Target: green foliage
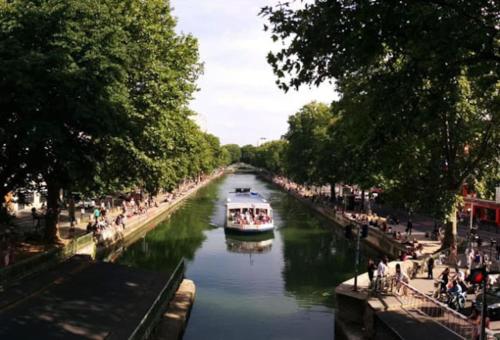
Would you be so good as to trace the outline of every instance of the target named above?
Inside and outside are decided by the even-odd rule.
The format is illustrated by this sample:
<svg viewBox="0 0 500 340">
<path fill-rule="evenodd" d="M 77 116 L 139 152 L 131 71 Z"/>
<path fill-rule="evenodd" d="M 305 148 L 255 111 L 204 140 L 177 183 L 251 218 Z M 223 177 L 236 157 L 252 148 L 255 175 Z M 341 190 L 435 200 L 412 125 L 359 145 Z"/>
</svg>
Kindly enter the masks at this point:
<svg viewBox="0 0 500 340">
<path fill-rule="evenodd" d="M 267 142 L 257 147 L 250 145 L 243 146 L 241 149 L 242 153 L 241 161 L 269 171 L 276 174 L 284 174 L 286 170 L 285 156 L 288 144 L 286 140 L 279 140 Z"/>
<path fill-rule="evenodd" d="M 318 84 L 329 79 L 335 79 L 340 99 L 334 106 L 338 119 L 330 128 L 331 161 L 333 177 L 365 186 L 379 183 L 411 206 L 418 206 L 441 218 L 453 215 L 458 194 L 463 183 L 470 178 L 482 179 L 492 164 L 497 164 L 500 156 L 499 87 L 499 71 L 498 6 L 492 1 L 465 1 L 445 2 L 433 0 L 422 2 L 321 1 L 317 0 L 301 9 L 292 9 L 289 3 L 264 8 L 262 12 L 269 20 L 273 39 L 284 41 L 284 48 L 274 53 L 270 53 L 268 59 L 278 78 L 279 85 L 285 90 L 305 84 Z"/>
<path fill-rule="evenodd" d="M 288 123 L 289 127 L 287 132 L 284 137 L 288 142 L 285 159 L 287 170 L 287 174 L 295 181 L 299 183 L 318 184 L 323 184 L 327 181 L 324 172 L 325 158 L 328 154 L 328 150 L 324 150 L 328 137 L 328 127 L 333 120 L 332 112 L 328 106 L 322 103 L 312 102 L 302 107 L 299 112 L 289 117 Z"/>
<path fill-rule="evenodd" d="M 184 178 L 197 176 L 228 162 L 228 154 L 222 150 L 216 137 L 202 133 L 192 120 L 187 105 L 196 89 L 196 80 L 201 71 L 196 39 L 189 35 L 178 35 L 175 31 L 175 21 L 170 12 L 169 1 L 107 0 L 97 2 L 46 0 L 2 0 L 0 6 L 0 117 L 0 196 L 21 187 L 46 184 L 49 191 L 49 217 L 48 239 L 54 239 L 57 216 L 57 194 L 60 188 L 75 188 L 82 192 L 111 192 L 139 186 L 153 193 L 163 188 L 169 189 Z"/>
<path fill-rule="evenodd" d="M 236 144 L 228 144 L 223 146 L 223 148 L 227 150 L 229 152 L 230 158 L 229 164 L 231 164 L 239 162 L 241 160 L 242 154 L 241 148 Z"/>
<path fill-rule="evenodd" d="M 255 162 L 255 158 L 256 148 L 252 145 L 246 145 L 242 147 L 241 148 L 241 161 L 245 163 L 252 164 L 256 163 Z"/>
<path fill-rule="evenodd" d="M 283 140 L 279 140 L 275 141 L 271 141 L 263 144 L 256 148 L 255 149 L 255 159 L 253 165 L 259 167 L 264 168 L 276 174 L 284 174 L 285 170 L 285 153 L 287 149 L 287 141 Z"/>
</svg>

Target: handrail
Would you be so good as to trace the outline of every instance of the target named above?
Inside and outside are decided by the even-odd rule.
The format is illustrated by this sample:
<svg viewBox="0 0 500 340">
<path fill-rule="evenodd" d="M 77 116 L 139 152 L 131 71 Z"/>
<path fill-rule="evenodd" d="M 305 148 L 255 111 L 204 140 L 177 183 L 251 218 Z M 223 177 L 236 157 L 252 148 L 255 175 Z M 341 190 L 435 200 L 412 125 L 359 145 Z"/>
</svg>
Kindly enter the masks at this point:
<svg viewBox="0 0 500 340">
<path fill-rule="evenodd" d="M 402 286 L 403 294 L 401 295 L 395 295 L 400 302 L 402 308 L 408 309 L 413 307 L 419 313 L 424 315 L 456 335 L 463 339 L 471 339 L 476 325 L 471 322 L 467 317 L 449 307 L 445 304 L 419 291 L 414 287 L 402 281 L 398 283 Z"/>
<path fill-rule="evenodd" d="M 429 300 L 437 305 L 441 306 L 443 308 L 447 309 L 447 312 L 449 312 L 455 315 L 455 316 L 468 322 L 470 322 L 467 317 L 466 317 L 462 314 L 452 309 L 445 304 L 430 296 L 419 291 L 415 288 L 408 284 L 404 282 L 401 282 L 402 285 L 407 287 L 410 290 L 417 294 L 422 296 L 424 298 Z"/>
<path fill-rule="evenodd" d="M 148 337 L 152 329 L 152 322 L 157 318 L 163 306 L 170 301 L 161 301 L 166 299 L 170 300 L 170 296 L 173 295 L 174 285 L 176 290 L 178 284 L 184 276 L 185 264 L 183 259 L 181 259 L 160 292 L 130 336 L 129 336 L 128 340 L 144 339 Z"/>
</svg>

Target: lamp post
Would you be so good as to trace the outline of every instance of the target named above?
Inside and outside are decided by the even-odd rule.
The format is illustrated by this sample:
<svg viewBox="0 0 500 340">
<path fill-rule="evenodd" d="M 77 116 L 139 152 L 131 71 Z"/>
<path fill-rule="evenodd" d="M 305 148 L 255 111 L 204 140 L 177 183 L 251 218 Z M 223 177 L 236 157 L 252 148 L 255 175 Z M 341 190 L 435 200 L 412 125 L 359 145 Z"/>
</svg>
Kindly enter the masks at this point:
<svg viewBox="0 0 500 340">
<path fill-rule="evenodd" d="M 360 247 L 361 229 L 358 223 L 357 228 L 357 240 L 356 245 L 355 264 L 355 270 L 354 283 L 354 287 L 353 289 L 356 293 L 357 289 L 357 281 L 358 273 L 359 259 Z"/>
<path fill-rule="evenodd" d="M 486 321 L 487 313 L 486 296 L 487 276 L 485 275 L 483 279 L 483 290 L 482 301 L 481 322 L 481 328 L 480 339 L 482 340 L 486 340 Z M 486 267 L 484 266 L 483 272 L 486 273 Z M 483 264 L 484 262 L 484 256 L 483 258 Z"/>
<path fill-rule="evenodd" d="M 470 205 L 470 230 L 472 230 L 473 226 L 473 202 L 471 202 Z"/>
<path fill-rule="evenodd" d="M 264 137 L 260 137 L 258 141 L 257 142 L 257 147 L 258 147 L 263 144 L 264 141 L 268 139 Z"/>
</svg>

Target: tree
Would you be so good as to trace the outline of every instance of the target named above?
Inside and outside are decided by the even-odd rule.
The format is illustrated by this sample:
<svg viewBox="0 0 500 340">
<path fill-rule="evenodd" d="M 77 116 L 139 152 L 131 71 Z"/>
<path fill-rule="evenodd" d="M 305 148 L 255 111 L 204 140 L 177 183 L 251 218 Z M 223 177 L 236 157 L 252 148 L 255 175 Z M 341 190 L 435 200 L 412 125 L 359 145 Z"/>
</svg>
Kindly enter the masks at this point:
<svg viewBox="0 0 500 340">
<path fill-rule="evenodd" d="M 462 184 L 470 177 L 480 177 L 489 163 L 497 161 L 500 156 L 500 144 L 498 75 L 499 71 L 498 6 L 489 0 L 448 2 L 439 0 L 387 2 L 339 1 L 316 1 L 297 10 L 291 9 L 289 3 L 264 8 L 262 13 L 268 17 L 273 39 L 285 41 L 285 47 L 275 53 L 270 53 L 268 59 L 278 77 L 278 82 L 283 89 L 335 79 L 341 97 L 338 103 L 342 122 L 365 133 L 362 144 L 348 129 L 345 138 L 358 144 L 358 150 L 374 173 L 383 175 L 388 190 L 399 190 L 406 201 L 434 213 L 436 217 L 448 220 L 447 243 L 454 244 L 456 236 L 456 204 Z"/>
<path fill-rule="evenodd" d="M 253 165 L 259 167 L 264 168 L 273 173 L 282 175 L 286 172 L 285 156 L 287 148 L 287 141 L 283 140 L 277 140 L 264 143 L 255 149 L 255 157 Z"/>
<path fill-rule="evenodd" d="M 228 144 L 223 146 L 229 153 L 230 155 L 230 164 L 236 163 L 240 161 L 241 159 L 241 148 L 236 144 Z"/>
<path fill-rule="evenodd" d="M 323 169 L 324 159 L 326 157 L 324 148 L 326 144 L 328 128 L 334 117 L 331 110 L 327 105 L 322 103 L 312 102 L 304 106 L 295 114 L 289 117 L 288 121 L 289 127 L 287 133 L 283 136 L 288 142 L 288 146 L 286 150 L 285 158 L 287 173 L 291 179 L 302 184 L 325 184 L 326 180 Z"/>
<path fill-rule="evenodd" d="M 130 0 L 126 1 L 106 0 L 97 4 L 71 0 L 62 2 L 55 0 L 29 1 L 0 1 L 0 90 L 3 94 L 0 98 L 0 168 L 1 194 L 32 185 L 46 185 L 48 192 L 46 237 L 49 242 L 57 240 L 58 198 L 60 189 L 78 186 L 86 190 L 119 189 L 128 186 L 141 186 L 152 192 L 172 180 L 174 168 L 182 150 L 176 149 L 176 143 L 187 136 L 178 135 L 178 128 L 188 117 L 185 106 L 196 88 L 194 83 L 200 71 L 196 42 L 191 36 L 179 36 L 174 32 L 175 22 L 171 16 L 168 3 L 158 0 L 146 1 Z"/>
<path fill-rule="evenodd" d="M 248 144 L 250 145 L 246 145 L 241 148 L 241 161 L 245 163 L 252 164 L 254 164 L 255 160 L 255 158 L 256 148 L 252 145 Z"/>
</svg>

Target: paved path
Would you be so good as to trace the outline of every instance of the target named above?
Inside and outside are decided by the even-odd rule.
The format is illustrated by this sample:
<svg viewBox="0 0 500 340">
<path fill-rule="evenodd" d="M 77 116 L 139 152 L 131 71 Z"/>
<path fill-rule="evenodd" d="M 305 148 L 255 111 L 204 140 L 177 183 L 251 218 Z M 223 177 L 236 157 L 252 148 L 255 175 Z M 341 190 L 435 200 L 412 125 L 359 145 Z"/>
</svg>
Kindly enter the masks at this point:
<svg viewBox="0 0 500 340">
<path fill-rule="evenodd" d="M 405 339 L 422 339 L 430 335 L 448 339 L 454 339 L 455 335 L 428 317 L 414 311 L 403 309 L 399 300 L 391 295 L 379 295 L 375 297 L 370 297 L 368 275 L 365 273 L 358 276 L 358 291 L 353 292 L 354 278 L 344 282 L 336 288 L 336 293 L 361 300 L 368 300 L 373 309 L 384 318 L 387 323 L 392 324 Z M 413 228 L 412 233 L 408 238 L 414 240 L 423 245 L 422 259 L 438 251 L 441 246 L 440 241 L 433 241 L 425 236 L 431 234 L 434 229 L 434 220 L 430 217 L 418 214 L 412 215 Z M 490 240 L 495 239 L 500 245 L 500 228 L 479 227 L 478 234 L 484 241 L 481 250 L 488 254 L 496 255 L 496 251 L 490 246 Z M 424 271 L 409 283 L 421 293 L 432 295 L 435 289 L 433 279 L 427 279 L 426 267 Z M 301 195 L 309 196 L 299 186 L 281 178 L 274 178 L 273 181 L 278 185 L 283 186 L 285 190 L 291 190 Z M 391 226 L 393 231 L 398 232 L 405 236 L 408 217 L 399 212 L 400 224 Z M 374 212 L 379 216 L 384 217 L 388 215 L 394 215 L 394 211 L 378 206 L 372 206 Z M 458 226 L 458 236 L 464 238 L 468 235 L 469 227 L 466 223 Z M 447 266 L 437 263 L 432 273 L 436 279 Z M 390 265 L 389 275 L 393 275 L 395 271 L 394 267 L 398 261 L 393 261 Z M 491 322 L 491 329 L 500 329 L 500 322 Z M 466 263 L 464 254 L 458 254 L 463 268 Z M 404 269 L 413 264 L 409 261 L 400 262 Z M 500 267 L 500 262 L 495 259 L 493 265 Z M 468 296 L 469 305 L 475 296 Z M 393 238 L 390 233 L 387 237 Z M 357 216 L 360 212 L 354 212 Z M 452 269 L 452 276 L 455 270 Z M 349 214 L 353 212 L 345 212 Z"/>
<path fill-rule="evenodd" d="M 158 273 L 107 263 L 94 263 L 82 258 L 73 258 L 49 272 L 41 274 L 34 280 L 26 280 L 20 285 L 0 294 L 0 339 L 127 339 L 151 306 L 169 278 L 169 273 Z"/>
<path fill-rule="evenodd" d="M 388 325 L 401 339 L 410 340 L 418 340 L 429 339 L 432 334 L 432 339 L 453 340 L 463 339 L 445 328 L 428 318 L 422 317 L 418 312 L 411 310 L 400 309 L 392 311 L 378 312 L 377 315 L 381 321 Z"/>
</svg>

